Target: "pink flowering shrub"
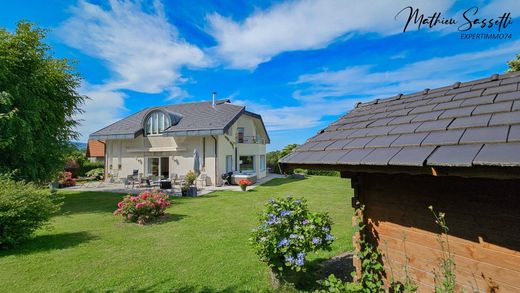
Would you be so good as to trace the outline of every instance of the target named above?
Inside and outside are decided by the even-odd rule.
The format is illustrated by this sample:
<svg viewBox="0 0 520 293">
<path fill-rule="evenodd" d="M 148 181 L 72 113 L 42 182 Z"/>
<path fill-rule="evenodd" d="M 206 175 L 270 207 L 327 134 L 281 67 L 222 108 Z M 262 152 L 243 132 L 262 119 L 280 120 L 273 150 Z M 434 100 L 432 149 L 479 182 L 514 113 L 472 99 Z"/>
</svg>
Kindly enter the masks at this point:
<svg viewBox="0 0 520 293">
<path fill-rule="evenodd" d="M 136 196 L 130 195 L 125 196 L 122 201 L 118 203 L 118 208 L 114 213 L 114 215 L 121 215 L 125 220 L 138 223 L 139 224 L 144 224 L 163 215 L 166 208 L 171 205 L 168 194 L 158 191 L 145 191 Z"/>
<path fill-rule="evenodd" d="M 65 172 L 60 172 L 58 180 L 61 187 L 68 187 L 75 186 L 76 184 L 76 179 L 74 178 L 72 178 L 72 172 L 64 171 Z"/>
</svg>

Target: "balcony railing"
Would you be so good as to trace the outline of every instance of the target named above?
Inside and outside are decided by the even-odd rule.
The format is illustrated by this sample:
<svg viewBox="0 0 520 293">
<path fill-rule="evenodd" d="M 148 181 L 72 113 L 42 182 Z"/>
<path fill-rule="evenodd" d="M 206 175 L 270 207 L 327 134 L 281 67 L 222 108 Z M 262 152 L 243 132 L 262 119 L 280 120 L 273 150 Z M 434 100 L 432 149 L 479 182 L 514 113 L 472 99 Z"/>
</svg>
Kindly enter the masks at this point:
<svg viewBox="0 0 520 293">
<path fill-rule="evenodd" d="M 265 142 L 264 138 L 260 137 L 252 136 L 243 136 L 239 135 L 236 137 L 236 141 L 239 143 L 252 144 L 265 144 Z"/>
</svg>

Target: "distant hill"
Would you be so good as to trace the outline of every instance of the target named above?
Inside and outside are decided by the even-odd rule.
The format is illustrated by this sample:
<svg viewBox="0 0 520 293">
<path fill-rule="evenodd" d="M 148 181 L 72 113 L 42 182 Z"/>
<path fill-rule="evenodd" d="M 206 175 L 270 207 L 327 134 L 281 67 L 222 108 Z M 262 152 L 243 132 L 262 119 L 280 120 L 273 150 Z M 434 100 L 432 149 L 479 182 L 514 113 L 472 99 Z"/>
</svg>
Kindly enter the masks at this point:
<svg viewBox="0 0 520 293">
<path fill-rule="evenodd" d="M 81 142 L 71 142 L 71 144 L 72 144 L 78 148 L 80 150 L 86 150 L 87 146 L 87 143 Z"/>
</svg>

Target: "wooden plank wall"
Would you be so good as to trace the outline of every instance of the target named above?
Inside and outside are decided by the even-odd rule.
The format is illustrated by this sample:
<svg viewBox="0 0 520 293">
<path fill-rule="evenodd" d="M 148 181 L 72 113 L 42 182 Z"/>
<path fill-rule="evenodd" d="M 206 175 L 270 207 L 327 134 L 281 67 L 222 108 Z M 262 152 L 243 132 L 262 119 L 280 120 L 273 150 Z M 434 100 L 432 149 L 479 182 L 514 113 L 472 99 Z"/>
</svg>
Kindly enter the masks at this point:
<svg viewBox="0 0 520 293">
<path fill-rule="evenodd" d="M 435 210 L 445 212 L 449 231 L 449 244 L 456 263 L 456 274 L 458 285 L 467 292 L 520 292 L 520 180 L 473 179 L 453 177 L 438 177 L 422 175 L 402 175 L 362 174 L 357 177 L 359 183 L 357 192 L 360 200 L 365 206 L 365 219 L 372 232 L 368 236 L 377 244 L 384 257 L 387 279 L 403 280 L 405 263 L 411 276 L 417 281 L 421 292 L 429 292 L 433 290 L 434 278 L 433 271 L 439 268 L 440 245 L 437 240 L 439 229 L 428 206 L 433 205 Z"/>
</svg>

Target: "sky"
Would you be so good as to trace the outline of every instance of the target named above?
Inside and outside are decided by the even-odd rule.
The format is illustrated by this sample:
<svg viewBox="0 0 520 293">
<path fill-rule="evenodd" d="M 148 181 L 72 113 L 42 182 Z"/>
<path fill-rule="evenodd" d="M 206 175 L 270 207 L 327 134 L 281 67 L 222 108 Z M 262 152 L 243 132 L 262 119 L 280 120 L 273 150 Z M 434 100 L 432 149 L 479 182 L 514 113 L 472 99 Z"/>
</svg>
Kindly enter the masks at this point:
<svg viewBox="0 0 520 293">
<path fill-rule="evenodd" d="M 340 0 L 268 1 L 175 1 L 171 0 L 139 1 L 86 1 L 4 1 L 0 15 L 0 26 L 12 32 L 19 20 L 27 20 L 48 30 L 46 42 L 52 46 L 54 56 L 71 60 L 83 78 L 80 93 L 89 97 L 84 106 L 84 113 L 75 117 L 82 122 L 77 130 L 82 136 L 81 141 L 86 141 L 89 134 L 146 107 L 187 102 L 211 100 L 211 92 L 216 91 L 219 98 L 229 98 L 232 102 L 245 105 L 248 110 L 262 115 L 271 139 L 268 150 L 277 150 L 290 143 L 301 143 L 346 113 L 358 102 L 452 84 L 457 81 L 466 81 L 504 72 L 507 68 L 506 62 L 520 52 L 520 4 L 517 0 L 477 1 L 438 0 L 434 1 L 354 1 Z M 442 18 L 453 18 L 458 22 L 454 25 L 419 26 L 412 21 L 404 32 L 409 15 L 408 5 L 427 17 L 438 11 Z M 496 19 L 509 12 L 513 21 L 505 27 L 482 28 L 477 24 L 467 31 L 461 32 L 466 22 L 462 13 L 473 7 L 477 7 L 466 14 L 469 20 Z M 504 39 L 462 39 L 463 34 L 492 34 L 503 33 Z"/>
</svg>

